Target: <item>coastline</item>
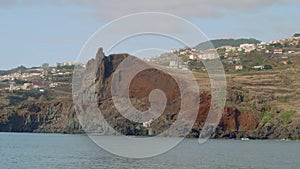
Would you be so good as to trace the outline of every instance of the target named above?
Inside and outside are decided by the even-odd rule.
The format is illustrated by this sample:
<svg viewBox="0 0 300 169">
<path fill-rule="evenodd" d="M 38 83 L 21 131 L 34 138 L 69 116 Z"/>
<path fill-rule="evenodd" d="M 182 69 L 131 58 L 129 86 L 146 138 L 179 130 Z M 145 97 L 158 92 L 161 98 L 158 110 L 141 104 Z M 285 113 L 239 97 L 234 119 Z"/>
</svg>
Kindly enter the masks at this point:
<svg viewBox="0 0 300 169">
<path fill-rule="evenodd" d="M 1 134 L 6 135 L 6 134 L 13 135 L 66 135 L 64 136 L 70 135 L 81 136 L 85 136 L 89 137 L 89 135 L 85 133 L 65 133 L 41 132 L 0 132 L 0 136 Z M 260 141 L 268 140 L 275 141 L 300 141 L 300 139 L 293 139 L 275 138 L 271 138 L 273 139 L 267 138 L 210 138 L 207 140 L 228 140 L 247 141 L 255 141 L 253 140 Z M 194 139 L 198 140 L 200 138 L 192 137 L 175 137 L 167 136 L 169 137 L 160 136 L 156 138 L 182 138 L 190 140 L 194 140 Z M 94 135 L 92 136 L 107 137 L 121 137 L 121 135 Z M 147 138 L 148 136 L 141 136 L 129 135 L 124 135 L 128 137 L 143 138 Z M 154 136 L 150 136 L 148 137 L 156 137 Z"/>
</svg>

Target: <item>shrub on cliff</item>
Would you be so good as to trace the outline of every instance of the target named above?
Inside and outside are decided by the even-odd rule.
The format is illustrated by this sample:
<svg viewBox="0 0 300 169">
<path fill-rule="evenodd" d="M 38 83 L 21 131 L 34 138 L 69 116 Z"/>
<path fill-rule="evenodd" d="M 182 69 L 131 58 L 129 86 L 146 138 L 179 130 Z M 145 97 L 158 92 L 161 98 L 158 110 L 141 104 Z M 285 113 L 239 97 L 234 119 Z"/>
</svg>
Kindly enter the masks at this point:
<svg viewBox="0 0 300 169">
<path fill-rule="evenodd" d="M 290 111 L 283 112 L 280 116 L 280 117 L 286 124 L 291 122 L 291 117 L 297 112 L 294 110 L 288 110 Z"/>
</svg>

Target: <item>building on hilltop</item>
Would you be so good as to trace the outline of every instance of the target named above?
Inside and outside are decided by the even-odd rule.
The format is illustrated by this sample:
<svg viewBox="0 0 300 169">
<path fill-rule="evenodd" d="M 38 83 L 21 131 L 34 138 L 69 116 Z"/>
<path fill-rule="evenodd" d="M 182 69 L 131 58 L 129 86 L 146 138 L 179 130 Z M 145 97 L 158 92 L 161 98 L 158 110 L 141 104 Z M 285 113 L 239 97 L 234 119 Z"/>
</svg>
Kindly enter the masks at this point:
<svg viewBox="0 0 300 169">
<path fill-rule="evenodd" d="M 281 48 L 275 48 L 273 54 L 283 54 L 283 49 Z"/>
<path fill-rule="evenodd" d="M 210 60 L 218 58 L 218 53 L 214 50 L 207 50 L 209 51 L 205 51 L 198 54 L 198 58 L 202 60 Z"/>
<path fill-rule="evenodd" d="M 235 65 L 235 70 L 243 70 L 243 65 L 239 64 L 237 65 Z"/>
<path fill-rule="evenodd" d="M 198 57 L 198 55 L 196 54 L 190 54 L 189 57 L 190 60 L 196 60 Z"/>
<path fill-rule="evenodd" d="M 243 50 L 248 53 L 255 50 L 256 48 L 256 44 L 241 44 L 239 49 L 241 50 L 239 51 Z"/>
<path fill-rule="evenodd" d="M 24 83 L 22 87 L 21 86 L 22 90 L 32 90 L 33 88 L 33 83 Z"/>
<path fill-rule="evenodd" d="M 218 48 L 221 49 L 225 49 L 225 52 L 230 52 L 238 50 L 237 49 L 237 47 L 229 46 L 222 46 Z"/>
<path fill-rule="evenodd" d="M 262 65 L 258 65 L 260 66 L 254 66 L 251 68 L 256 69 L 260 69 L 260 70 L 264 69 L 264 66 Z"/>
</svg>

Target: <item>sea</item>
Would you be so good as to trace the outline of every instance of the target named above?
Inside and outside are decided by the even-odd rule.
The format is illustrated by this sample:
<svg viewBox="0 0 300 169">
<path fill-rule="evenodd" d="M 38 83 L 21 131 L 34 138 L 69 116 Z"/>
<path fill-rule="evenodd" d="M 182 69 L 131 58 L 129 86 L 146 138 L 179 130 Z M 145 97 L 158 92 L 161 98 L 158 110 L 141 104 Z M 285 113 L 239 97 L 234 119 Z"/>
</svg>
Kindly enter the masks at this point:
<svg viewBox="0 0 300 169">
<path fill-rule="evenodd" d="M 168 152 L 154 157 L 139 159 L 126 158 L 109 153 L 98 146 L 86 135 L 50 134 L 14 133 L 0 133 L 0 169 L 111 169 L 191 169 L 278 169 L 300 169 L 300 141 L 274 140 L 249 140 L 211 139 L 203 144 L 199 144 L 197 139 L 185 139 L 179 144 Z M 109 136 L 100 136 L 106 139 L 110 139 Z"/>
</svg>

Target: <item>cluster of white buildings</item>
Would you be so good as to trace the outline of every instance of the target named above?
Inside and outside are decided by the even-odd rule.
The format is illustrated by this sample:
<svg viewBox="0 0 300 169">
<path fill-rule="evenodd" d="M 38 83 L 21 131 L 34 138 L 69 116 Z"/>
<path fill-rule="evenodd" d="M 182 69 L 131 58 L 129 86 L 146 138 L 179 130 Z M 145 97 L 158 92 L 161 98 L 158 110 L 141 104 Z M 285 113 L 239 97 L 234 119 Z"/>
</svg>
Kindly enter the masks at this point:
<svg viewBox="0 0 300 169">
<path fill-rule="evenodd" d="M 23 79 L 25 80 L 32 77 L 42 76 L 44 75 L 42 71 L 41 73 L 13 73 L 6 75 L 0 76 L 0 81 L 7 80 Z M 53 72 L 51 70 L 51 74 L 54 76 L 63 76 L 72 75 L 72 72 L 58 72 L 60 71 L 56 72 L 57 71 Z"/>
<path fill-rule="evenodd" d="M 220 49 L 225 49 L 225 52 L 242 52 L 249 53 L 255 50 L 261 51 L 260 50 L 266 49 L 267 44 L 264 42 L 263 42 L 259 44 L 250 44 L 248 43 L 242 44 L 238 47 L 230 46 L 224 46 L 217 48 Z"/>
<path fill-rule="evenodd" d="M 65 82 L 52 82 L 54 83 L 50 83 L 49 86 L 49 87 L 53 88 L 63 85 L 68 85 L 71 83 Z"/>
<path fill-rule="evenodd" d="M 53 88 L 63 85 L 68 85 L 71 83 L 67 82 L 54 82 L 49 84 L 33 83 L 25 83 L 21 85 L 17 85 L 16 83 L 12 82 L 11 81 L 9 87 L 7 87 L 1 90 L 7 90 L 11 92 L 15 91 L 24 90 L 28 91 L 32 90 L 36 89 L 34 90 L 40 90 L 38 91 L 43 92 L 45 91 L 44 88 L 47 87 Z"/>
<path fill-rule="evenodd" d="M 24 79 L 37 76 L 41 76 L 43 74 L 41 73 L 11 73 L 11 74 L 0 76 L 0 80 L 2 81 L 3 80 L 9 80 L 20 79 Z"/>
<path fill-rule="evenodd" d="M 197 53 L 198 59 L 203 60 L 211 60 L 216 59 L 218 58 L 218 54 L 216 50 L 206 50 L 208 51 L 200 52 L 198 55 Z"/>
<path fill-rule="evenodd" d="M 52 74 L 50 75 L 57 76 L 70 75 L 74 74 L 72 73 L 74 72 L 62 72 L 59 70 L 55 68 L 52 68 L 50 72 Z"/>
<path fill-rule="evenodd" d="M 188 70 L 188 66 L 186 65 L 189 63 L 177 60 L 171 60 L 169 63 L 169 68 L 177 69 Z"/>
<path fill-rule="evenodd" d="M 256 50 L 257 46 L 256 44 L 241 44 L 239 48 L 238 47 L 238 51 L 245 51 L 247 53 L 251 52 L 255 50 Z"/>
<path fill-rule="evenodd" d="M 7 90 L 11 92 L 16 91 L 23 90 L 27 90 L 27 91 L 35 89 L 41 91 L 39 92 L 44 92 L 43 86 L 39 84 L 35 83 L 25 83 L 22 85 L 17 85 L 13 82 L 11 82 L 9 87 L 3 89 L 6 90 Z"/>
<path fill-rule="evenodd" d="M 179 55 L 187 55 L 189 58 L 189 60 L 210 60 L 218 58 L 218 54 L 216 50 L 212 49 L 211 49 L 204 51 L 200 51 L 200 52 L 195 49 L 187 49 L 182 51 L 181 52 L 180 50 Z"/>
<path fill-rule="evenodd" d="M 71 83 L 67 82 L 53 82 L 49 84 L 49 83 L 43 81 L 42 79 L 48 78 L 49 81 L 53 78 L 51 76 L 69 76 L 73 74 L 73 72 L 71 71 L 60 70 L 58 67 L 63 66 L 68 66 L 79 65 L 83 67 L 87 66 L 86 65 L 82 63 L 68 62 L 64 62 L 62 63 L 57 63 L 57 67 L 49 67 L 49 64 L 45 63 L 40 67 L 29 69 L 28 69 L 24 72 L 19 71 L 14 73 L 8 73 L 10 74 L 0 76 L 0 81 L 7 81 L 5 87 L 0 88 L 0 92 L 6 90 L 12 92 L 22 90 L 28 91 L 31 90 L 37 90 L 41 92 L 45 92 L 44 88 L 51 87 L 49 88 L 54 88 L 63 85 L 68 85 Z M 16 84 L 15 81 L 16 79 L 20 79 L 24 81 L 28 80 L 33 77 L 38 77 L 42 78 L 40 82 L 36 81 L 38 82 L 28 83 L 26 82 L 22 84 Z"/>
<path fill-rule="evenodd" d="M 268 46 L 276 44 L 287 45 L 294 46 L 300 44 L 300 34 L 295 34 L 293 37 L 289 38 L 285 38 L 276 40 L 272 40 L 268 42 L 263 42 L 256 44 L 251 44 L 245 43 L 247 44 L 241 44 L 239 47 L 227 46 L 218 47 L 225 49 L 226 52 L 237 51 L 243 51 L 247 53 L 251 52 L 255 50 L 260 51 L 265 50 L 266 53 L 270 53 L 272 52 L 275 54 L 281 54 L 283 53 L 282 48 L 275 48 L 274 51 L 272 51 L 266 50 Z M 290 53 L 293 51 L 289 51 Z"/>
<path fill-rule="evenodd" d="M 212 60 L 218 58 L 218 55 L 216 51 L 214 50 L 210 50 L 206 51 L 197 53 L 190 54 L 189 57 L 190 60 Z"/>
<path fill-rule="evenodd" d="M 0 76 L 0 80 L 7 80 L 22 79 L 26 79 L 31 77 L 47 75 L 49 74 L 44 72 L 48 72 L 50 70 L 51 74 L 55 76 L 62 75 L 70 75 L 73 73 L 71 72 L 61 72 L 55 68 L 50 69 L 49 67 L 47 66 L 43 66 L 37 69 L 30 69 L 35 71 L 35 73 L 26 72 L 20 73 L 21 72 L 12 73 L 5 75 Z M 79 65 L 83 67 L 87 66 L 86 65 L 82 63 L 72 62 L 64 62 L 62 63 L 57 63 L 57 67 L 64 66 L 68 66 Z M 47 64 L 42 64 L 45 65 Z"/>
<path fill-rule="evenodd" d="M 79 65 L 83 67 L 84 67 L 87 65 L 82 63 L 76 62 L 63 62 L 61 63 L 56 63 L 57 68 L 58 67 L 65 66 L 70 66 Z"/>
</svg>

